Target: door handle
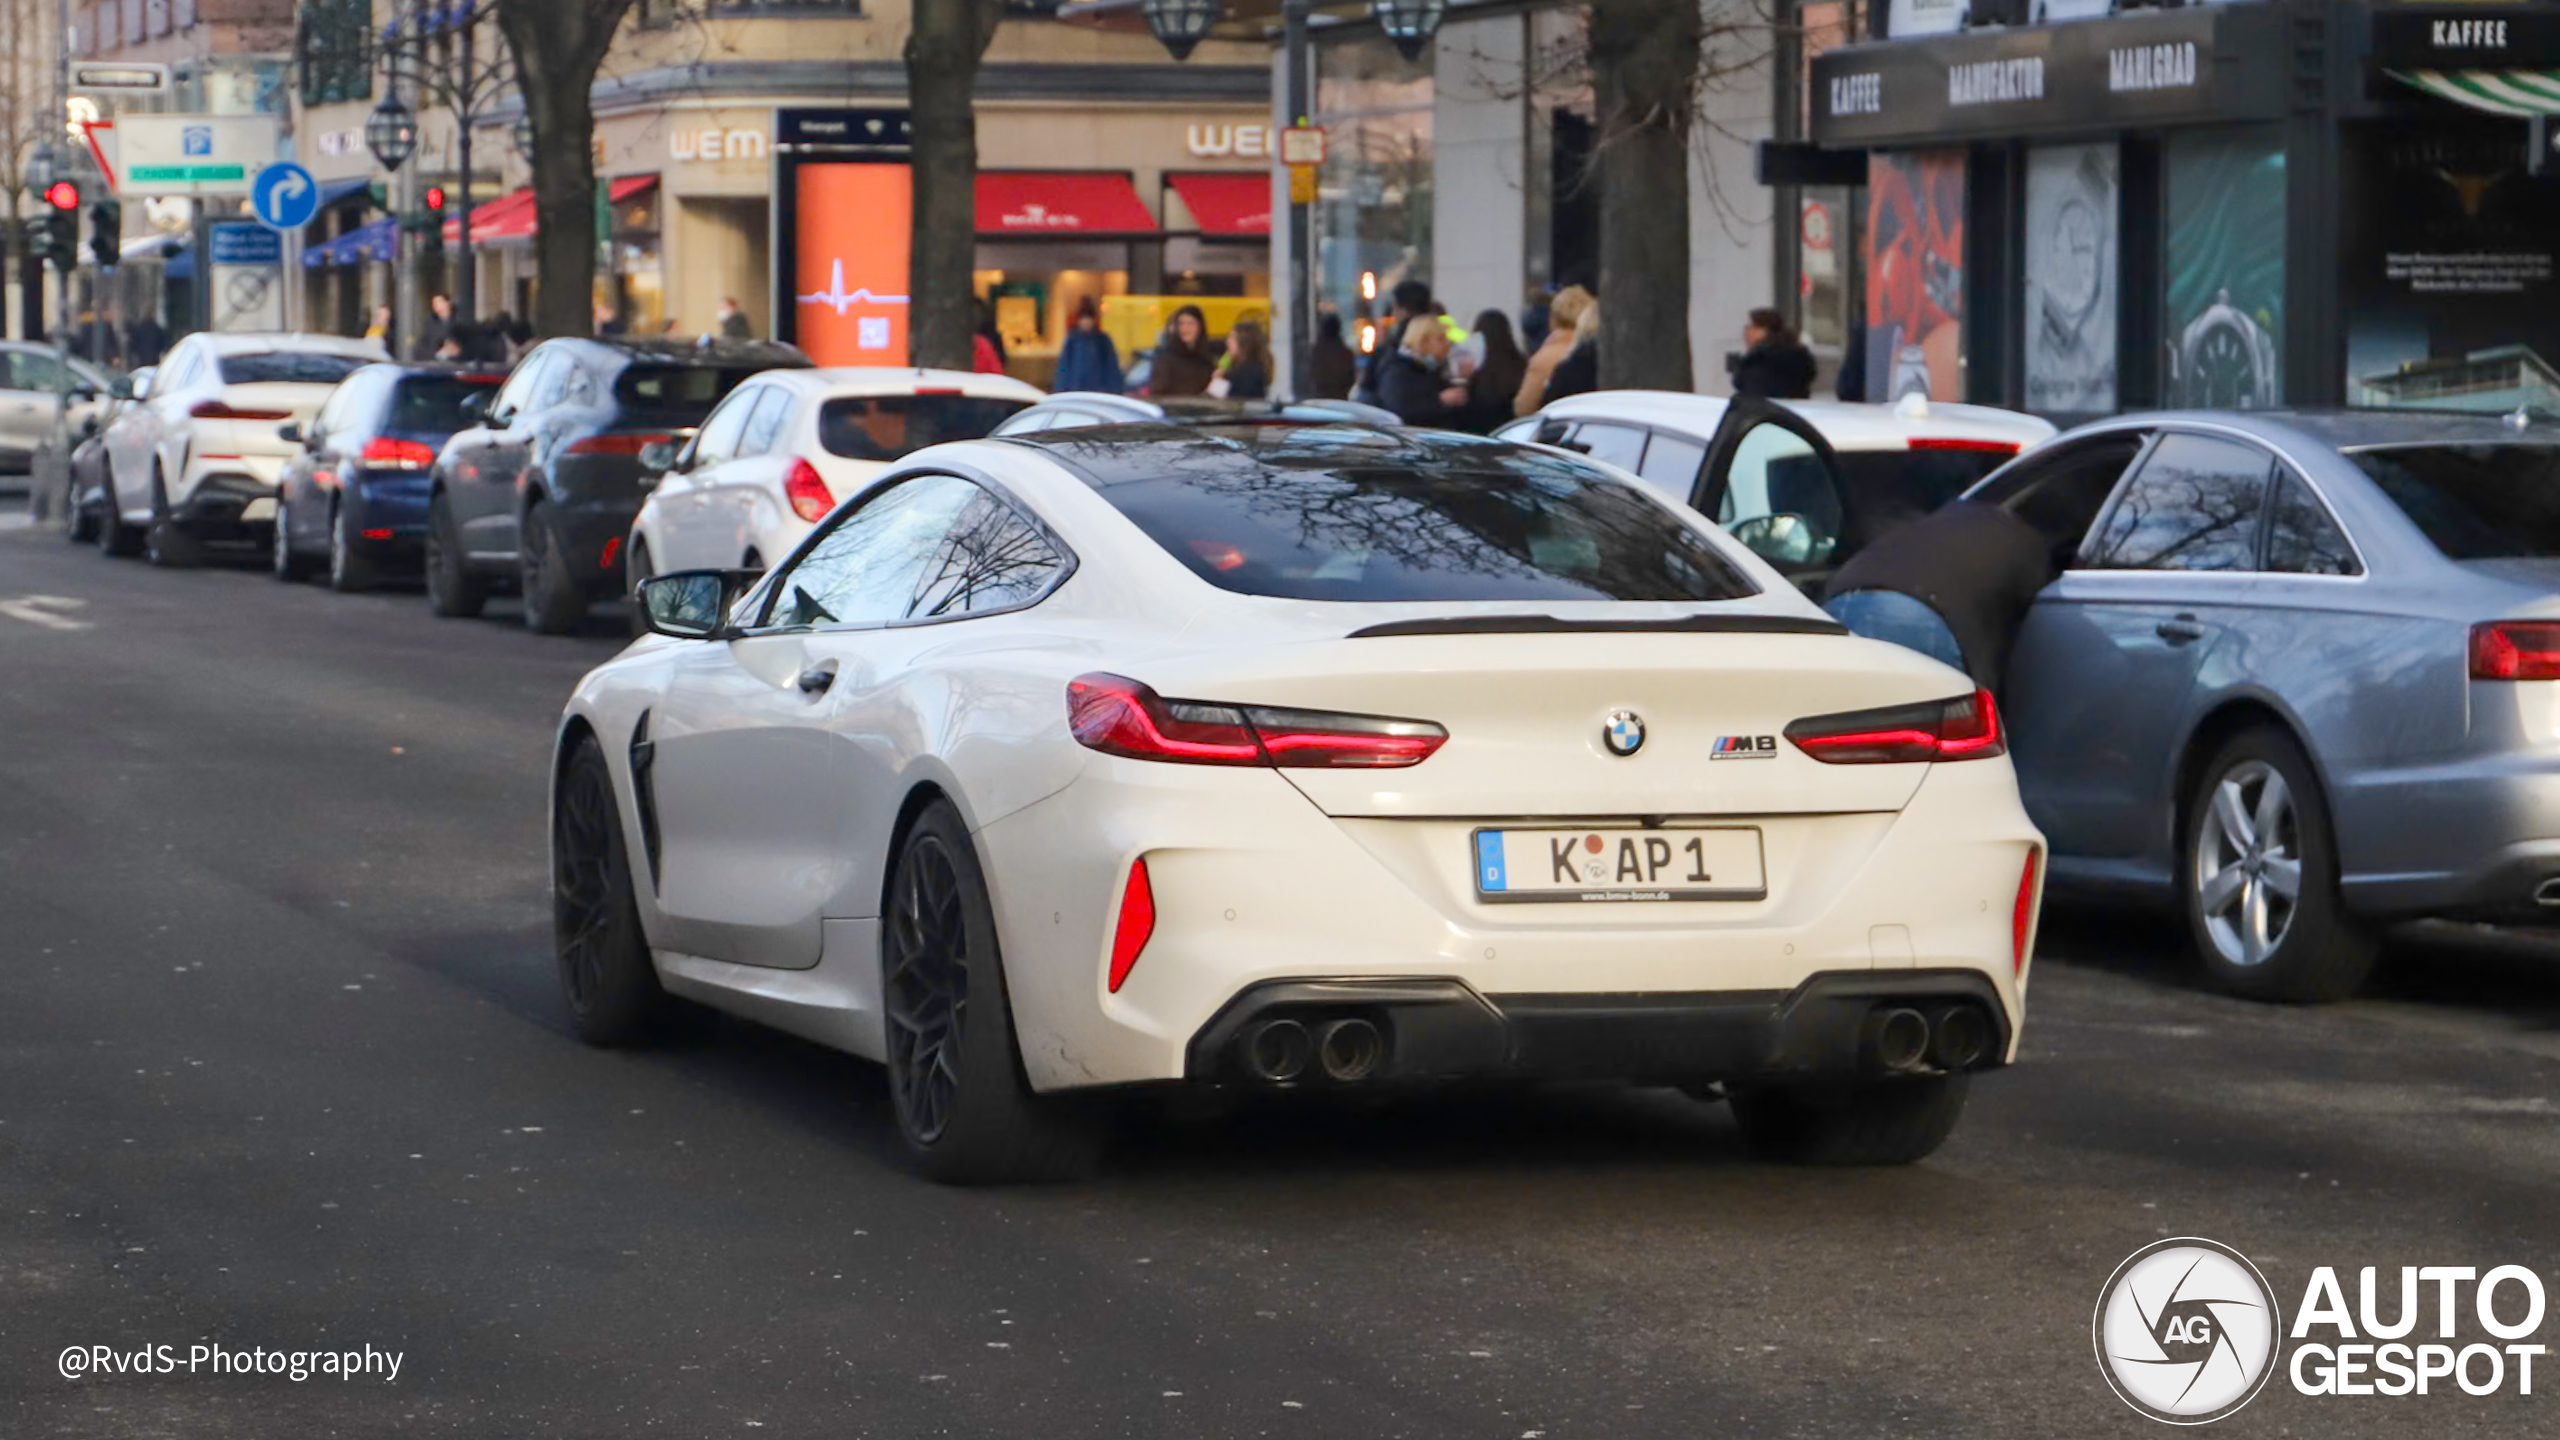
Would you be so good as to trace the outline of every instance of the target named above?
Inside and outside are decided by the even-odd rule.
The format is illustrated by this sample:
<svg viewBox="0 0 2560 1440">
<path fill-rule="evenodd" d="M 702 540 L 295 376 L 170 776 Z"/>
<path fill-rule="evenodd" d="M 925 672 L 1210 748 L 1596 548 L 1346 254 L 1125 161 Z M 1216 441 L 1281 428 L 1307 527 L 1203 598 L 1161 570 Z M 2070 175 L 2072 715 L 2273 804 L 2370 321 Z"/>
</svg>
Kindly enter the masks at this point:
<svg viewBox="0 0 2560 1440">
<path fill-rule="evenodd" d="M 2155 633 L 2173 646 L 2182 646 L 2204 638 L 2207 630 L 2189 614 L 2181 614 L 2170 620 L 2162 622 L 2155 627 Z"/>
<path fill-rule="evenodd" d="M 833 661 L 805 668 L 797 678 L 797 686 L 804 694 L 814 698 L 825 694 L 831 687 L 837 673 L 837 668 Z"/>
</svg>

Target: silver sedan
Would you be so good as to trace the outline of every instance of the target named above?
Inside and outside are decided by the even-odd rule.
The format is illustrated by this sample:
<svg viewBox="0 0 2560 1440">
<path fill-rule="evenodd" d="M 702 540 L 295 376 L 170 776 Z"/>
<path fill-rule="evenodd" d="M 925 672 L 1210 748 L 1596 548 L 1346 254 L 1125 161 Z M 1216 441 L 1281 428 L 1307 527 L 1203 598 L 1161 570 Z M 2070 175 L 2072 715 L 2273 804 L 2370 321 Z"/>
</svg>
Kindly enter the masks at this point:
<svg viewBox="0 0 2560 1440">
<path fill-rule="evenodd" d="M 2007 665 L 2005 706 L 2024 801 L 2052 844 L 2052 880 L 2178 900 L 2209 972 L 2230 990 L 2271 999 L 2314 1001 L 2350 994 L 2372 967 L 2378 925 L 2403 918 L 2560 919 L 2560 427 L 2489 416 L 2370 412 L 2152 415 L 2119 418 L 2072 430 L 1984 480 L 1968 497 L 2005 506 L 2054 538 L 2064 573 L 2036 599 Z"/>
</svg>

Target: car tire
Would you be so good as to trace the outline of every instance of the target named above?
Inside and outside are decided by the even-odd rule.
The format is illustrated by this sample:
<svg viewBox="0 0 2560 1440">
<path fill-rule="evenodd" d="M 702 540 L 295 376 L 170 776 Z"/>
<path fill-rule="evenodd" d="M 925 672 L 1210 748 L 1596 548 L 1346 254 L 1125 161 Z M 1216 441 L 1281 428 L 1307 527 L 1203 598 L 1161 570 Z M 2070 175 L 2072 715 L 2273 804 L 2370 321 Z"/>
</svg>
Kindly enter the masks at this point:
<svg viewBox="0 0 2560 1440">
<path fill-rule="evenodd" d="M 646 540 L 635 537 L 625 555 L 625 573 L 627 592 L 631 607 L 631 629 L 635 638 L 651 634 L 638 594 L 641 584 L 655 575 L 654 564 Z"/>
<path fill-rule="evenodd" d="M 98 520 L 95 514 L 80 503 L 81 488 L 76 475 L 67 483 L 64 502 L 64 538 L 73 545 L 96 543 Z"/>
<path fill-rule="evenodd" d="M 433 613 L 446 618 L 471 618 L 482 614 L 488 598 L 485 581 L 470 571 L 446 498 L 439 493 L 431 502 L 425 549 L 426 588 Z"/>
<path fill-rule="evenodd" d="M 2374 930 L 2348 913 L 2340 896 L 2334 830 L 2316 772 L 2299 744 L 2281 729 L 2262 725 L 2234 736 L 2199 772 L 2182 814 L 2179 878 L 2182 909 L 2208 976 L 2221 989 L 2250 998 L 2285 1003 L 2322 1003 L 2346 998 L 2360 988 L 2374 966 L 2380 942 Z"/>
<path fill-rule="evenodd" d="M 376 561 L 370 553 L 361 548 L 356 516 L 342 503 L 333 507 L 330 528 L 330 547 L 327 559 L 327 575 L 330 588 L 337 593 L 361 593 L 371 588 L 377 572 Z"/>
<path fill-rule="evenodd" d="M 143 550 L 144 532 L 124 519 L 110 484 L 96 533 L 98 545 L 104 555 L 117 558 L 130 558 L 139 555 Z"/>
<path fill-rule="evenodd" d="M 1034 1095 L 1025 1076 L 1005 985 L 992 908 L 977 858 L 959 814 L 947 801 L 935 801 L 916 818 L 896 858 L 880 939 L 891 1107 L 907 1151 L 927 1178 L 946 1184 L 997 1184 L 1073 1178 L 1088 1172 L 1099 1157 L 1099 1133 L 1088 1113 L 1070 1101 Z"/>
<path fill-rule="evenodd" d="M 601 746 L 590 735 L 577 741 L 563 771 L 553 809 L 552 838 L 555 953 L 564 995 L 579 1039 L 602 1048 L 647 1044 L 665 1035 L 675 1005 L 659 982 L 638 911 L 617 796 Z"/>
<path fill-rule="evenodd" d="M 192 568 L 202 563 L 201 543 L 171 514 L 163 477 L 155 470 L 152 488 L 152 518 L 143 536 L 143 552 L 147 563 L 164 568 Z"/>
<path fill-rule="evenodd" d="M 1728 1099 L 1748 1148 L 1760 1158 L 1784 1163 L 1829 1166 L 1884 1166 L 1912 1164 L 1935 1152 L 1951 1134 L 1965 1107 L 1969 1076 L 1957 1074 L 1869 1080 L 1845 1085 L 1788 1087 L 1736 1087 Z"/>
<path fill-rule="evenodd" d="M 271 554 L 271 571 L 279 582 L 297 583 L 308 579 L 313 568 L 309 560 L 294 553 L 289 542 L 290 526 L 289 509 L 280 496 L 277 507 Z"/>
<path fill-rule="evenodd" d="M 528 509 L 521 527 L 519 546 L 523 619 L 526 627 L 541 635 L 573 634 L 582 624 L 588 608 L 587 598 L 571 578 L 562 548 L 540 505 Z"/>
</svg>

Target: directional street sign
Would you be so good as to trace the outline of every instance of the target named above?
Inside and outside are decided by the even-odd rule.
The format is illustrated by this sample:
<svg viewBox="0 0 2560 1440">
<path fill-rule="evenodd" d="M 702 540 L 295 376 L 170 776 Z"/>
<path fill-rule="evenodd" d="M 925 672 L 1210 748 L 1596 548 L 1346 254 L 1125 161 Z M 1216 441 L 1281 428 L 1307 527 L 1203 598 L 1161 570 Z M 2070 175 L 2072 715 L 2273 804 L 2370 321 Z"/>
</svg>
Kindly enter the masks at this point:
<svg viewBox="0 0 2560 1440">
<path fill-rule="evenodd" d="M 308 170 L 293 162 L 278 162 L 269 165 L 258 173 L 251 186 L 252 211 L 261 223 L 280 232 L 296 231 L 310 223 L 317 211 L 319 200 L 318 187 Z"/>
</svg>

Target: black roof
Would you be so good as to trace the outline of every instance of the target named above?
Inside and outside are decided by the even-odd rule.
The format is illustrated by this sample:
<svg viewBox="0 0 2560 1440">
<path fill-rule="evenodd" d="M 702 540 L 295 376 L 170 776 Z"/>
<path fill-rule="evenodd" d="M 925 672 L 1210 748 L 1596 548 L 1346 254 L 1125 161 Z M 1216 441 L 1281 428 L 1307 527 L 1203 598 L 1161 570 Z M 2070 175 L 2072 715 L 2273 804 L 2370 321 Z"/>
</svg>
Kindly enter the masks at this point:
<svg viewBox="0 0 2560 1440">
<path fill-rule="evenodd" d="M 789 344 L 768 340 L 739 340 L 710 337 L 694 340 L 616 336 L 568 337 L 548 343 L 590 346 L 609 351 L 633 361 L 657 363 L 712 364 L 769 368 L 811 368 L 814 363 L 804 352 Z"/>
</svg>

